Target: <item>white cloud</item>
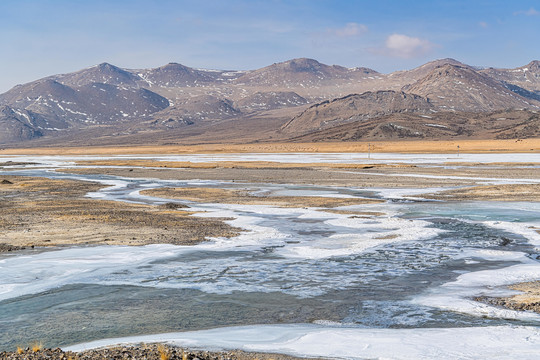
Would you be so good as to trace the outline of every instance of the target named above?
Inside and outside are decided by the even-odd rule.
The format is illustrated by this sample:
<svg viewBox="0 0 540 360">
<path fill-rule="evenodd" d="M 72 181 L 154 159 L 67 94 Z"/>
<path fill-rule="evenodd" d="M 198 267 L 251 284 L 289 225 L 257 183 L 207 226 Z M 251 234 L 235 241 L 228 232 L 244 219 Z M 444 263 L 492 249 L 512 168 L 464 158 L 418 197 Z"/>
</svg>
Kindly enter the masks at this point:
<svg viewBox="0 0 540 360">
<path fill-rule="evenodd" d="M 369 28 L 365 25 L 352 22 L 353 23 L 347 23 L 344 27 L 340 28 L 328 29 L 328 33 L 340 37 L 351 37 L 361 35 L 367 32 Z"/>
<path fill-rule="evenodd" d="M 423 56 L 432 50 L 436 45 L 427 40 L 400 34 L 392 34 L 386 39 L 384 48 L 380 49 L 376 49 L 372 52 L 388 56 L 404 58 L 411 58 Z"/>
<path fill-rule="evenodd" d="M 540 11 L 538 11 L 532 7 L 528 10 L 522 11 L 518 11 L 513 14 L 515 15 L 519 15 L 534 16 L 538 16 L 540 15 Z"/>
</svg>

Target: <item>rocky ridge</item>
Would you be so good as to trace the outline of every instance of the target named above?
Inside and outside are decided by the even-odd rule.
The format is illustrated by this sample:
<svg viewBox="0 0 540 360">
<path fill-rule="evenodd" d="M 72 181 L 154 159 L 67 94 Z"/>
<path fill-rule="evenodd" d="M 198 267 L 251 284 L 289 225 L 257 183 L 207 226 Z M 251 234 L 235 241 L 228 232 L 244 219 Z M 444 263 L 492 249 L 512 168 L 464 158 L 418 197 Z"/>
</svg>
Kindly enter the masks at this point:
<svg viewBox="0 0 540 360">
<path fill-rule="evenodd" d="M 421 79 L 412 84 L 403 87 L 403 91 L 424 96 L 429 99 L 435 107 L 442 111 L 459 111 L 482 112 L 502 109 L 539 108 L 539 104 L 535 104 L 509 89 L 499 82 L 466 66 L 447 64 L 434 69 Z"/>
<path fill-rule="evenodd" d="M 349 122 L 364 120 L 394 113 L 414 112 L 415 113 L 431 113 L 434 107 L 428 98 L 410 93 L 391 91 L 378 91 L 376 92 L 368 92 L 361 94 L 353 94 L 345 97 L 319 103 L 310 107 L 296 117 L 292 119 L 282 127 L 282 130 L 294 132 L 312 130 L 318 130 L 338 125 Z"/>
<path fill-rule="evenodd" d="M 528 64 L 514 69 L 501 69 L 489 68 L 480 70 L 479 72 L 499 81 L 505 84 L 509 84 L 520 87 L 536 94 L 540 94 L 540 61 L 534 60 Z"/>
<path fill-rule="evenodd" d="M 502 110 L 493 112 L 479 113 L 457 112 L 436 112 L 429 115 L 411 112 L 394 113 L 374 118 L 345 123 L 330 128 L 300 132 L 293 132 L 301 134 L 290 138 L 295 142 L 316 142 L 398 140 L 411 139 L 423 140 L 428 139 L 515 139 L 536 138 L 540 137 L 540 113 L 527 110 Z"/>
<path fill-rule="evenodd" d="M 311 59 L 301 58 L 274 64 L 257 70 L 237 71 L 195 69 L 175 62 L 153 69 L 124 69 L 105 63 L 72 73 L 56 75 L 15 87 L 0 96 L 0 144 L 19 144 L 33 140 L 30 144 L 54 144 L 91 139 L 111 142 L 121 133 L 127 143 L 147 138 L 152 143 L 166 138 L 185 139 L 196 136 L 196 141 L 218 141 L 223 127 L 227 129 L 227 139 L 233 139 L 235 129 L 251 134 L 249 140 L 286 139 L 350 123 L 406 114 L 427 115 L 440 112 L 454 112 L 476 114 L 504 110 L 521 110 L 536 111 L 540 109 L 540 62 L 536 61 L 515 69 L 477 69 L 453 59 L 435 60 L 411 70 L 382 74 L 367 68 L 348 68 L 336 65 L 326 65 Z M 527 126 L 522 125 L 515 133 L 524 132 Z M 432 132 L 423 131 L 424 136 L 430 137 Z"/>
</svg>

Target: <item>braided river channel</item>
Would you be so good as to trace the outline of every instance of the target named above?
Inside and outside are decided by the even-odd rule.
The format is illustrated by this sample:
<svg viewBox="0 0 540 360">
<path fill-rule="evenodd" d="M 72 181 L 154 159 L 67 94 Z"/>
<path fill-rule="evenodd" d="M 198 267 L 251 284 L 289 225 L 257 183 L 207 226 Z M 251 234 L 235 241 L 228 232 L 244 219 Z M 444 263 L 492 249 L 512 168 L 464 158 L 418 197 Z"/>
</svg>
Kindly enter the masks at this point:
<svg viewBox="0 0 540 360">
<path fill-rule="evenodd" d="M 35 338 L 51 346 L 77 350 L 113 344 L 160 341 L 197 348 L 214 349 L 240 348 L 249 351 L 267 351 L 303 356 L 357 359 L 378 358 L 537 358 L 540 348 L 540 315 L 534 312 L 514 311 L 474 300 L 478 297 L 495 297 L 516 294 L 505 286 L 521 282 L 540 280 L 540 233 L 540 202 L 455 201 L 428 200 L 411 196 L 428 192 L 424 189 L 384 189 L 200 180 L 170 180 L 62 173 L 62 169 L 74 168 L 77 157 L 6 157 L 1 160 L 33 162 L 38 165 L 3 169 L 0 174 L 92 181 L 108 185 L 87 197 L 148 204 L 182 203 L 198 213 L 192 216 L 229 218 L 228 223 L 245 230 L 238 237 L 210 239 L 192 247 L 161 244 L 142 246 L 91 246 L 40 248 L 0 254 L 0 350 L 10 350 Z M 381 203 L 340 207 L 341 212 L 321 209 L 216 203 L 203 203 L 146 196 L 139 192 L 164 187 L 243 189 L 266 196 L 311 196 L 382 199 Z M 252 154 L 211 157 L 211 161 L 232 160 L 257 160 L 281 162 L 360 162 L 350 154 Z M 446 155 L 407 156 L 394 154 L 369 161 L 376 163 L 394 162 L 433 166 L 451 162 Z M 501 156 L 462 154 L 460 161 L 486 163 L 500 161 Z M 540 179 L 497 179 L 485 183 L 540 183 Z M 206 161 L 206 156 L 186 155 L 173 160 Z M 532 161 L 540 159 L 510 156 L 503 161 Z M 347 211 L 355 211 L 366 215 L 352 217 Z M 163 160 L 169 156 L 145 158 Z"/>
</svg>

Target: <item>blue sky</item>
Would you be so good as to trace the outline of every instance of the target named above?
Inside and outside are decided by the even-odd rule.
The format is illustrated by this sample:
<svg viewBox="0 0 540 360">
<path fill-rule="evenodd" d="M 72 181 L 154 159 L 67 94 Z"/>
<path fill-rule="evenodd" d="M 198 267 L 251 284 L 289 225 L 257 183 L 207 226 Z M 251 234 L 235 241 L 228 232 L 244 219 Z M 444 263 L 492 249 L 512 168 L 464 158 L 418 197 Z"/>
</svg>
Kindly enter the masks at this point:
<svg viewBox="0 0 540 360">
<path fill-rule="evenodd" d="M 432 1 L 274 0 L 216 0 L 210 1 L 128 0 L 1 0 L 0 5 L 0 70 L 0 93 L 15 85 L 53 74 L 75 71 L 104 61 L 126 68 L 158 67 L 169 62 L 178 62 L 192 67 L 227 69 L 252 69 L 298 57 L 314 58 L 324 63 L 348 66 L 365 66 L 384 73 L 415 67 L 434 59 L 451 57 L 471 65 L 513 68 L 540 58 L 540 1 Z"/>
</svg>

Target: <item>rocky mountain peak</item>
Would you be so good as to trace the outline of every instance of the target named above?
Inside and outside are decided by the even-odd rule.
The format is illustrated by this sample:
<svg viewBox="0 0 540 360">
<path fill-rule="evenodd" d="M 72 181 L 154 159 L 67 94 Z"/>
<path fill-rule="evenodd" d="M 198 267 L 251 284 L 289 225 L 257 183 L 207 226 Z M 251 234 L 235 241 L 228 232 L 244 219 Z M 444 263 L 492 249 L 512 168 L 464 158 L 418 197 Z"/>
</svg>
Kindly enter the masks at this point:
<svg viewBox="0 0 540 360">
<path fill-rule="evenodd" d="M 357 77 L 366 75 L 360 72 L 337 65 L 330 66 L 308 58 L 298 58 L 275 64 L 247 73 L 236 79 L 236 83 L 240 84 L 257 85 L 262 85 L 286 88 L 289 89 L 296 86 L 304 87 L 321 85 L 334 81 L 350 82 Z"/>
<path fill-rule="evenodd" d="M 397 71 L 387 75 L 387 78 L 395 82 L 396 86 L 391 88 L 396 90 L 406 85 L 410 85 L 430 74 L 434 69 L 446 66 L 446 65 L 468 67 L 468 66 L 454 59 L 450 58 L 445 58 L 432 61 L 410 70 L 402 71 Z"/>
<path fill-rule="evenodd" d="M 403 87 L 404 91 L 424 96 L 430 100 L 439 110 L 462 111 L 491 111 L 510 108 L 519 109 L 534 106 L 526 99 L 510 90 L 500 82 L 465 65 L 445 64 L 434 69 L 427 75 L 413 84 Z"/>
<path fill-rule="evenodd" d="M 523 68 L 527 68 L 529 71 L 540 72 L 540 61 L 536 60 L 532 61 Z"/>
<path fill-rule="evenodd" d="M 504 84 L 508 88 L 517 94 L 536 101 L 540 100 L 540 61 L 535 60 L 526 65 L 512 69 L 487 68 L 487 69 L 480 70 L 481 73 Z"/>
<path fill-rule="evenodd" d="M 461 87 L 467 82 L 471 82 L 484 83 L 489 86 L 496 87 L 501 87 L 501 85 L 492 79 L 484 75 L 479 73 L 467 65 L 445 64 L 437 66 L 433 69 L 425 76 L 413 84 L 404 87 L 403 90 L 407 92 L 412 92 L 418 94 L 423 94 L 422 88 L 428 86 L 434 86 L 435 83 L 451 84 L 448 82 L 454 82 L 452 83 L 456 88 Z"/>
<path fill-rule="evenodd" d="M 435 77 L 446 76 L 455 77 L 453 76 L 461 77 L 467 74 L 471 75 L 475 73 L 473 70 L 468 67 L 457 64 L 451 64 L 447 63 L 436 66 L 429 76 Z"/>
<path fill-rule="evenodd" d="M 118 67 L 106 62 L 104 62 L 97 65 L 95 66 L 101 70 L 108 71 L 117 71 L 119 72 L 124 71 Z"/>
<path fill-rule="evenodd" d="M 220 73 L 215 73 L 207 71 L 198 70 L 178 63 L 171 62 L 163 66 L 145 71 L 140 73 L 139 75 L 149 86 L 170 87 L 198 86 L 206 83 L 216 82 L 216 75 Z"/>
<path fill-rule="evenodd" d="M 158 68 L 159 69 L 163 71 L 184 71 L 193 70 L 193 69 L 179 63 L 173 62 L 171 62 L 167 64 Z"/>
<path fill-rule="evenodd" d="M 137 83 L 140 79 L 138 76 L 128 71 L 108 63 L 102 63 L 73 73 L 56 76 L 55 80 L 65 85 L 76 87 L 77 86 L 82 86 L 94 83 L 102 83 L 114 85 L 120 85 L 124 86 L 137 87 Z"/>
<path fill-rule="evenodd" d="M 422 66 L 428 66 L 428 67 L 432 66 L 439 67 L 437 66 L 447 65 L 451 65 L 468 66 L 461 62 L 452 58 L 442 58 L 444 59 L 439 59 L 429 62 Z"/>
<path fill-rule="evenodd" d="M 323 66 L 327 66 L 313 59 L 305 58 L 298 58 L 281 63 L 283 66 L 283 68 L 287 68 L 294 72 L 315 72 L 320 71 Z"/>
<path fill-rule="evenodd" d="M 443 59 L 439 59 L 432 61 L 431 61 L 416 68 L 411 70 L 411 72 L 428 72 L 433 70 L 434 69 L 442 67 L 449 65 L 450 66 L 456 66 L 466 68 L 471 68 L 471 67 L 456 60 L 451 58 L 445 58 Z"/>
</svg>

